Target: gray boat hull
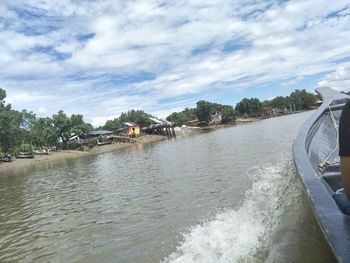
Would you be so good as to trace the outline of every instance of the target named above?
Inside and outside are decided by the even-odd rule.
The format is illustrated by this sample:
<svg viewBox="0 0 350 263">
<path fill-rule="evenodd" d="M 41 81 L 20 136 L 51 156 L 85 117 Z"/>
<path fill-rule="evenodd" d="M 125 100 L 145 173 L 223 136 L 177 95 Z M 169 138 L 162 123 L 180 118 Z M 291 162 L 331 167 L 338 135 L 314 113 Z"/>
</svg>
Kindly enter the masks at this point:
<svg viewBox="0 0 350 263">
<path fill-rule="evenodd" d="M 337 145 L 337 132 L 333 124 L 338 122 L 342 108 L 346 102 L 350 97 L 344 94 L 336 92 L 329 88 L 324 87 L 316 90 L 323 97 L 323 103 L 309 119 L 308 119 L 300 130 L 293 144 L 293 153 L 295 166 L 298 173 L 304 186 L 305 192 L 315 216 L 325 237 L 329 244 L 338 262 L 350 262 L 350 217 L 342 213 L 333 197 L 336 191 L 342 188 L 339 165 L 339 161 Z M 320 169 L 320 165 L 328 158 L 330 162 L 324 169 Z"/>
</svg>

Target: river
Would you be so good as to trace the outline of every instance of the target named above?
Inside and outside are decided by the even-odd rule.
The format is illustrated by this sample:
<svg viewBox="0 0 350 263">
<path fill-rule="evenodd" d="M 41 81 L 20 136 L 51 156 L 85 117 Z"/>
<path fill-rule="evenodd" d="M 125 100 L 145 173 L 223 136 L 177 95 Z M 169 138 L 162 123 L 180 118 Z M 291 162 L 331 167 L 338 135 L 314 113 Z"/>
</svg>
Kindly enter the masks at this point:
<svg viewBox="0 0 350 263">
<path fill-rule="evenodd" d="M 301 184 L 295 172 L 292 159 L 292 143 L 300 127 L 311 112 L 297 114 L 275 118 L 156 143 L 137 145 L 114 152 L 67 161 L 65 165 L 51 165 L 0 175 L 0 262 L 242 262 L 336 262 L 320 230 L 304 195 Z"/>
</svg>

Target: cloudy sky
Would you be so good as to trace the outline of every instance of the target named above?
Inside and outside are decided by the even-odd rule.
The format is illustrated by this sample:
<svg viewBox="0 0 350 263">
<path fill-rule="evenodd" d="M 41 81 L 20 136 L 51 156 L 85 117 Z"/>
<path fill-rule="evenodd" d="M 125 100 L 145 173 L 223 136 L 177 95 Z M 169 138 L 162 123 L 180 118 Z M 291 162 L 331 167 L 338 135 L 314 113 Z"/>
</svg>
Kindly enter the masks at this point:
<svg viewBox="0 0 350 263">
<path fill-rule="evenodd" d="M 315 0 L 311 1 L 209 0 L 174 1 L 152 0 L 59 0 L 10 0 L 0 0 L 0 86 L 8 92 L 8 101 L 17 109 L 29 109 L 41 116 L 50 115 L 62 109 L 69 114 L 80 113 L 89 121 L 96 125 L 104 124 L 107 119 L 117 117 L 122 112 L 132 108 L 141 109 L 162 117 L 188 106 L 194 106 L 196 101 L 202 99 L 233 105 L 244 97 L 271 98 L 278 95 L 287 95 L 296 88 L 304 88 L 310 91 L 321 85 L 328 85 L 340 90 L 350 90 L 350 1 Z"/>
</svg>

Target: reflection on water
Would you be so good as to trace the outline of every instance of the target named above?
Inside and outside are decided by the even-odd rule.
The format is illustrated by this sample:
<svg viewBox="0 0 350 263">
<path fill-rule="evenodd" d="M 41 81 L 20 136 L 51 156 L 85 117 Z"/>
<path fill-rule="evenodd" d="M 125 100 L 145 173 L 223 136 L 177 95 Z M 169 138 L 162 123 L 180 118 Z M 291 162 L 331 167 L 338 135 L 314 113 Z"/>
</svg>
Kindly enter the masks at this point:
<svg viewBox="0 0 350 263">
<path fill-rule="evenodd" d="M 298 129 L 309 113 L 287 116 L 158 143 L 143 145 L 139 144 L 116 152 L 70 160 L 57 165 L 49 164 L 45 167 L 27 169 L 21 172 L 0 176 L 0 262 L 157 262 L 161 261 L 192 262 L 330 262 L 334 260 L 304 197 L 300 183 L 295 175 L 291 155 L 291 145 Z"/>
</svg>

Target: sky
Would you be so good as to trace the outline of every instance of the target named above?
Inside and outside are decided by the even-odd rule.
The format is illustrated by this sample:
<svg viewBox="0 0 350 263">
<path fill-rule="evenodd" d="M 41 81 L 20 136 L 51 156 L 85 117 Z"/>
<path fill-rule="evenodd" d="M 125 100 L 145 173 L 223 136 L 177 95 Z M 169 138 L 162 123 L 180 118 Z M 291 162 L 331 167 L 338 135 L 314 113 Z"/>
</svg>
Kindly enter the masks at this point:
<svg viewBox="0 0 350 263">
<path fill-rule="evenodd" d="M 194 107 L 197 101 L 202 99 L 225 104 L 234 105 L 245 97 L 257 97 L 263 100 L 280 95 L 285 96 L 297 88 L 312 91 L 319 86 L 329 86 L 339 90 L 350 90 L 350 1 L 308 0 L 275 1 L 247 0 L 183 0 L 173 1 L 151 0 L 62 0 L 58 1 L 48 0 L 0 0 L 0 87 L 7 91 L 7 101 L 16 109 L 28 109 L 40 116 L 49 116 L 62 109 L 68 114 L 78 113 L 83 114 L 86 121 L 98 126 L 130 109 L 141 109 L 160 117 L 165 117 L 174 111 L 179 111 L 186 107 Z"/>
</svg>

